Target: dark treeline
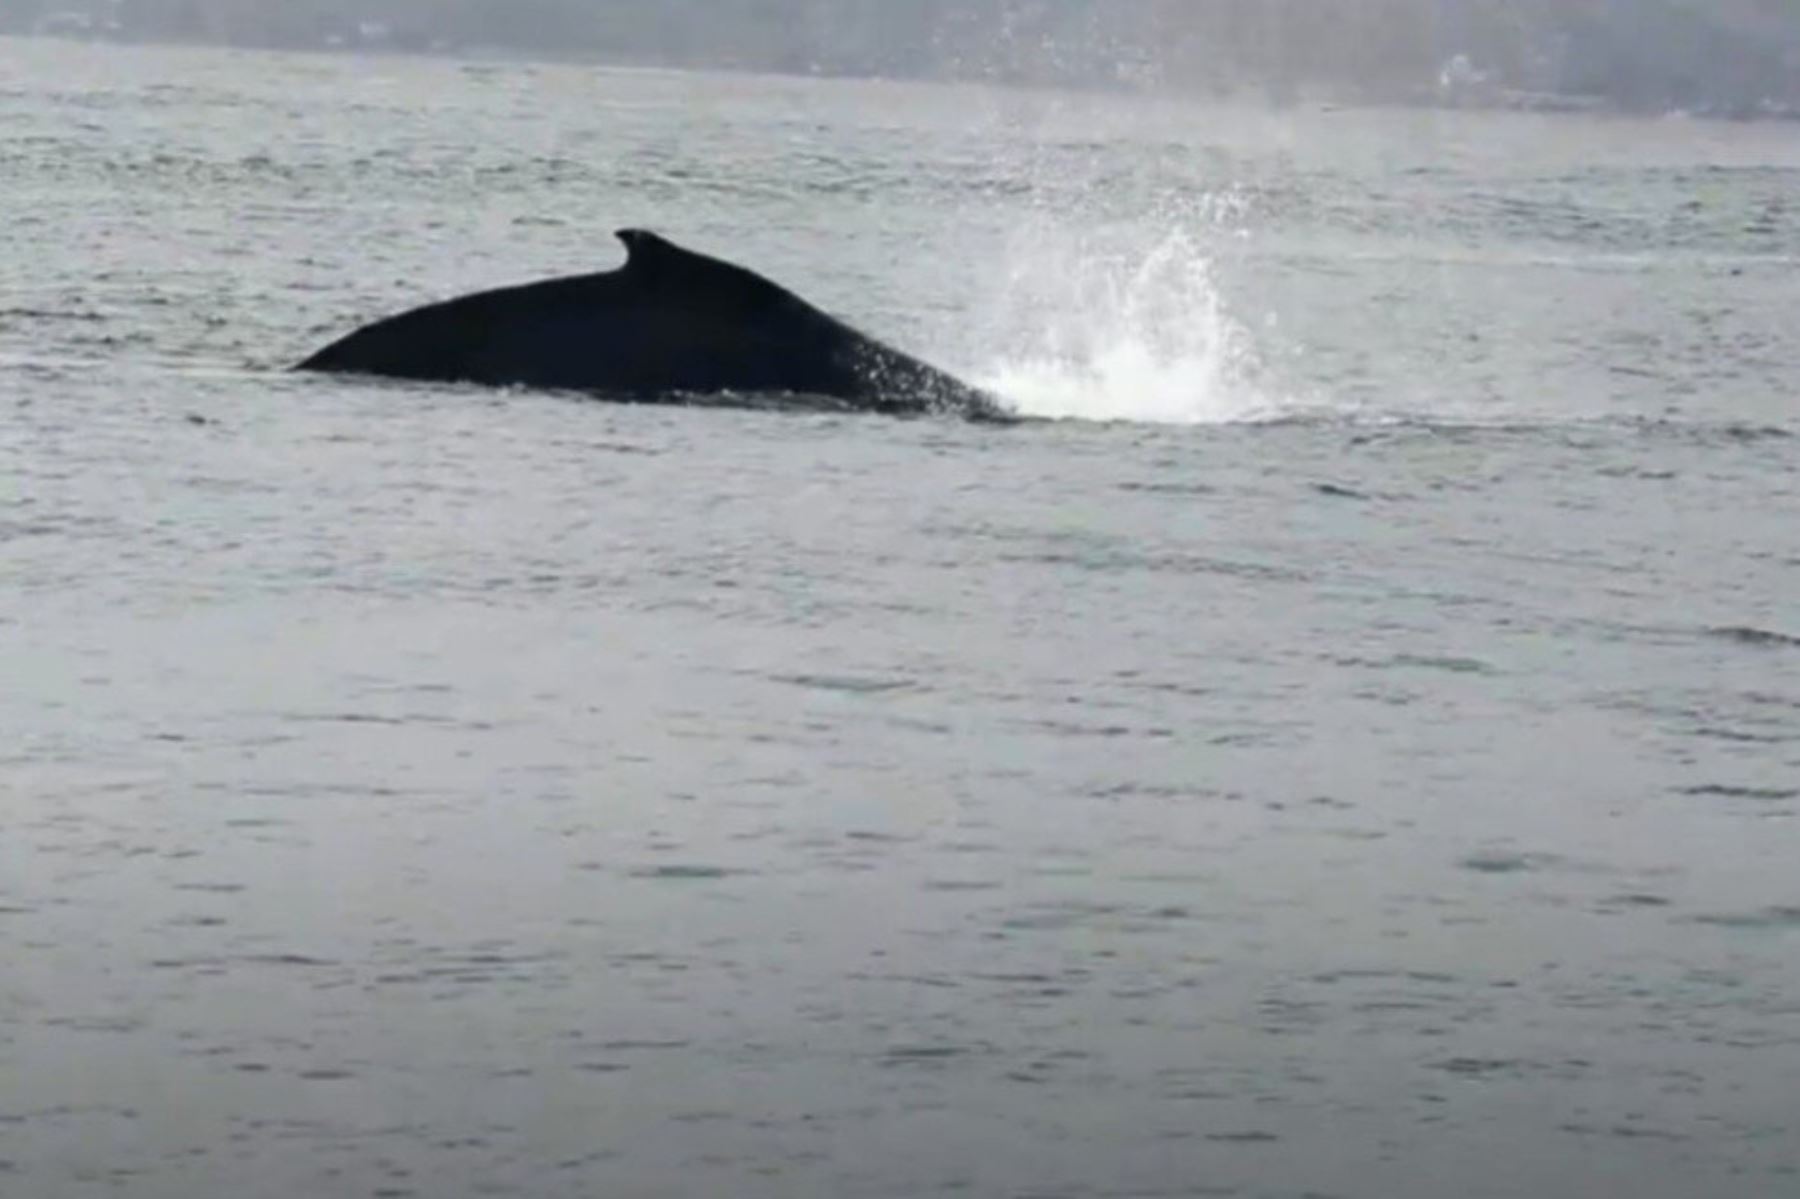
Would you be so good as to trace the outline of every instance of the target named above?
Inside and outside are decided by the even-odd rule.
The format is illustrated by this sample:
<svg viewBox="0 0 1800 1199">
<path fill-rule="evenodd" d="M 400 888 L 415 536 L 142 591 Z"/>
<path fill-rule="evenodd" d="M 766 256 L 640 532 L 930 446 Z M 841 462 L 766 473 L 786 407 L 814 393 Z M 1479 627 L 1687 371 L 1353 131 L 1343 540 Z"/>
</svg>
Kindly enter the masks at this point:
<svg viewBox="0 0 1800 1199">
<path fill-rule="evenodd" d="M 1521 103 L 1575 96 L 1637 110 L 1685 109 L 1744 115 L 1800 108 L 1800 10 L 1792 0 L 260 0 L 0 0 L 0 29 L 297 47 L 379 46 L 391 49 L 469 49 L 586 56 L 624 62 L 725 66 L 793 72 L 941 77 L 1226 93 L 1252 90 L 1283 99 L 1309 94 L 1342 99 Z"/>
</svg>

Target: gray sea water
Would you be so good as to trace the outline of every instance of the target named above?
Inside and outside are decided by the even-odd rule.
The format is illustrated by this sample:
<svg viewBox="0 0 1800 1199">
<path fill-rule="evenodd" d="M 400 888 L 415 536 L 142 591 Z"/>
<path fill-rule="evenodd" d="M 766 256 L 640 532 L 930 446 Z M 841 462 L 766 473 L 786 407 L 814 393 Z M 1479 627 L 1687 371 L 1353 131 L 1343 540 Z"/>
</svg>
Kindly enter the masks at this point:
<svg viewBox="0 0 1800 1199">
<path fill-rule="evenodd" d="M 1800 1193 L 1800 145 L 1792 128 L 1448 113 L 1228 109 L 1140 99 L 902 84 L 0 41 L 0 1196 L 350 1196 L 712 1196 L 1774 1197 Z M 637 224 L 742 263 L 1051 419 L 1011 428 L 791 412 L 610 406 L 566 397 L 300 378 L 281 368 L 374 315 L 465 290 L 619 262 L 610 231 Z"/>
</svg>

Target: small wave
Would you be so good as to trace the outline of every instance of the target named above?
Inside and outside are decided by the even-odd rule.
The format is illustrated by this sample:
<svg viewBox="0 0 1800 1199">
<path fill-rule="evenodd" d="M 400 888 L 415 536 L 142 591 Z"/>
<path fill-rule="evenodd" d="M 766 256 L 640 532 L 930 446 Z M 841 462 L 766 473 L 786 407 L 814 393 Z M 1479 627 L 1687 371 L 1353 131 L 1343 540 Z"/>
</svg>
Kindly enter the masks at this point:
<svg viewBox="0 0 1800 1199">
<path fill-rule="evenodd" d="M 717 865 L 700 863 L 684 863 L 645 867 L 631 870 L 628 875 L 635 879 L 666 881 L 715 881 L 755 872 Z"/>
<path fill-rule="evenodd" d="M 1680 794 L 1692 797 L 1741 799 L 1770 802 L 1776 802 L 1800 798 L 1800 789 L 1784 788 L 1769 788 L 1722 784 L 1702 784 L 1681 789 Z"/>
<path fill-rule="evenodd" d="M 1670 439 L 1702 445 L 1735 445 L 1788 440 L 1800 435 L 1800 429 L 1740 422 L 1619 415 L 1569 417 L 1504 415 L 1491 418 L 1463 415 L 1451 417 L 1420 413 L 1349 410 L 1296 406 L 1270 417 L 1265 423 L 1303 426 L 1332 425 L 1357 430 L 1358 444 L 1377 438 L 1423 437 L 1472 440 L 1504 437 L 1539 438 L 1548 435 L 1575 436 L 1585 434 L 1615 437 L 1630 434 L 1654 440 Z M 1639 472 L 1632 477 L 1659 479 L 1665 472 Z"/>
<path fill-rule="evenodd" d="M 1789 440 L 1795 436 L 1795 432 L 1785 427 L 1730 421 L 1680 423 L 1664 420 L 1638 422 L 1651 431 L 1677 431 L 1699 439 L 1732 442 L 1750 443 L 1774 440 Z"/>
<path fill-rule="evenodd" d="M 1746 911 L 1704 914 L 1693 917 L 1694 923 L 1735 930 L 1787 930 L 1800 929 L 1800 908 L 1781 905 Z"/>
<path fill-rule="evenodd" d="M 1456 674 L 1494 675 L 1500 672 L 1490 664 L 1477 658 L 1445 655 L 1411 654 L 1402 653 L 1381 661 L 1372 661 L 1351 659 L 1345 661 L 1380 669 L 1416 669 L 1433 670 Z"/>
<path fill-rule="evenodd" d="M 1704 630 L 1708 636 L 1747 646 L 1763 648 L 1800 648 L 1800 636 L 1748 626 L 1721 626 Z"/>
<path fill-rule="evenodd" d="M 1487 850 L 1468 855 L 1459 861 L 1459 865 L 1464 869 L 1477 873 L 1498 875 L 1533 872 L 1557 868 L 1564 860 L 1554 854 L 1518 852 L 1503 850 Z"/>
<path fill-rule="evenodd" d="M 799 673 L 801 674 L 773 674 L 766 676 L 773 681 L 807 689 L 854 694 L 875 694 L 912 689 L 915 685 L 911 679 Z"/>
<path fill-rule="evenodd" d="M 61 310 L 38 308 L 25 306 L 0 309 L 0 321 L 13 320 L 50 320 L 91 323 L 104 321 L 106 317 L 101 313 L 88 309 Z"/>
</svg>

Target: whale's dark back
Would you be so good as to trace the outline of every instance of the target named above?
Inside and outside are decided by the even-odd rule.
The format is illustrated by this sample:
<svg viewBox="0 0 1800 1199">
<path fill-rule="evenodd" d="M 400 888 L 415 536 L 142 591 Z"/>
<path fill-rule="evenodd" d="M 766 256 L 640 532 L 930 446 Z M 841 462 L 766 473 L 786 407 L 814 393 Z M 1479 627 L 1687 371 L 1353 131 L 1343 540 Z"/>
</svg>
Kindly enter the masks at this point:
<svg viewBox="0 0 1800 1199">
<path fill-rule="evenodd" d="M 862 408 L 892 412 L 957 411 L 979 416 L 999 414 L 991 400 L 942 372 L 868 337 L 752 271 L 683 249 L 647 231 L 621 231 L 629 255 L 624 267 L 612 272 L 562 278 L 463 296 L 378 321 L 319 351 L 300 365 L 303 370 L 365 373 L 421 380 L 576 390 L 632 400 L 719 393 L 785 393 L 835 398 Z"/>
</svg>

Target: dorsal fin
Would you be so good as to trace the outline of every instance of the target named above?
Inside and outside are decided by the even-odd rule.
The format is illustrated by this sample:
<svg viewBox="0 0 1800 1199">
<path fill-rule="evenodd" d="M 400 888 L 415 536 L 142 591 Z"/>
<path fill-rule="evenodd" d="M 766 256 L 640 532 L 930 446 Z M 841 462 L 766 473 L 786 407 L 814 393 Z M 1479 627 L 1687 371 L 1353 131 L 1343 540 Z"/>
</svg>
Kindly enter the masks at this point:
<svg viewBox="0 0 1800 1199">
<path fill-rule="evenodd" d="M 627 253 L 625 271 L 641 276 L 655 274 L 665 277 L 677 277 L 690 281 L 704 278 L 715 281 L 726 278 L 755 283 L 777 290 L 777 286 L 744 267 L 685 248 L 647 229 L 627 228 L 616 231 L 615 236 L 625 245 Z"/>
<path fill-rule="evenodd" d="M 684 248 L 651 231 L 640 228 L 625 228 L 614 233 L 628 251 L 623 272 L 646 286 L 671 287 L 705 297 L 714 304 L 733 304 L 741 310 L 770 305 L 805 311 L 820 320 L 832 320 L 783 287 L 748 268 Z"/>
<path fill-rule="evenodd" d="M 615 236 L 624 244 L 627 254 L 626 268 L 641 268 L 652 264 L 656 259 L 666 257 L 673 253 L 680 253 L 679 248 L 653 232 L 639 228 L 627 228 L 616 231 Z"/>
</svg>

